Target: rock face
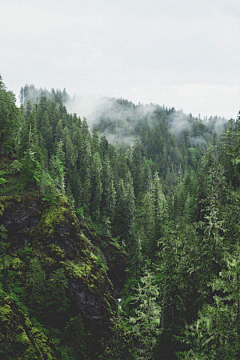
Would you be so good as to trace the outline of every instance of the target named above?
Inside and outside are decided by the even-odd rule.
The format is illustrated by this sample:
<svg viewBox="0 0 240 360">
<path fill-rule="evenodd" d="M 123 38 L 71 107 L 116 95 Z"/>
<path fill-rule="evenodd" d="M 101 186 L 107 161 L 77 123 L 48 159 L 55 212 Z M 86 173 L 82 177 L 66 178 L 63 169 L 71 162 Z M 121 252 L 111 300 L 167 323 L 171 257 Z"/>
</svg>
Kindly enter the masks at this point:
<svg viewBox="0 0 240 360">
<path fill-rule="evenodd" d="M 8 252 L 12 257 L 27 246 L 31 249 L 30 258 L 34 256 L 39 259 L 46 278 L 52 273 L 61 270 L 67 280 L 67 293 L 72 305 L 80 312 L 84 319 L 88 319 L 91 328 L 95 327 L 96 323 L 103 324 L 108 324 L 111 317 L 115 311 L 116 301 L 113 297 L 118 297 L 124 280 L 124 275 L 127 262 L 126 254 L 115 241 L 108 237 L 101 238 L 85 223 L 79 221 L 65 197 L 60 194 L 57 198 L 55 204 L 43 201 L 35 194 L 22 197 L 15 196 L 0 198 L 0 222 L 6 230 L 7 236 L 5 242 L 9 243 Z M 15 263 L 16 271 L 27 271 L 26 264 L 21 268 L 20 261 Z"/>
<path fill-rule="evenodd" d="M 48 343 L 47 337 L 42 334 L 32 323 L 26 315 L 20 310 L 18 308 L 13 300 L 6 296 L 3 300 L 0 300 L 1 331 L 1 340 L 5 342 L 4 351 L 5 358 L 12 359 L 12 348 L 15 347 L 14 344 L 17 344 L 18 350 L 21 354 L 21 358 L 32 359 L 47 359 L 56 360 L 60 358 L 60 354 L 52 343 Z"/>
<path fill-rule="evenodd" d="M 86 223 L 80 223 L 80 227 L 84 235 L 94 244 L 96 248 L 100 249 L 104 260 L 108 268 L 108 276 L 111 281 L 113 285 L 113 296 L 116 300 L 120 297 L 120 293 L 124 283 L 126 275 L 125 271 L 127 263 L 127 254 L 121 250 L 120 246 L 108 236 L 104 236 L 98 237 L 89 227 Z"/>
</svg>

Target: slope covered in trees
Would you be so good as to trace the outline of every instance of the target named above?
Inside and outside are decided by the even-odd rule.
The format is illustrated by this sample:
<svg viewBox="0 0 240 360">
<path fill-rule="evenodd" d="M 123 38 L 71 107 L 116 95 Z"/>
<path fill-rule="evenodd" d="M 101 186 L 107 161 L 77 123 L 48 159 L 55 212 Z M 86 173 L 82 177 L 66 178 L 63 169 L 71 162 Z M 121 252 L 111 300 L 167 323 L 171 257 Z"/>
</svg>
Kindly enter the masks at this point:
<svg viewBox="0 0 240 360">
<path fill-rule="evenodd" d="M 127 359 L 239 359 L 239 193 L 240 155 L 239 150 L 240 118 L 225 123 L 222 118 L 199 119 L 175 110 L 153 105 L 135 105 L 125 100 L 111 99 L 111 105 L 97 114 L 94 125 L 90 130 L 86 119 L 67 112 L 66 108 L 68 96 L 66 91 L 44 91 L 26 86 L 21 91 L 21 107 L 15 106 L 15 96 L 0 83 L 0 143 L 1 159 L 0 176 L 1 216 L 5 216 L 5 222 L 1 227 L 1 301 L 9 297 L 44 335 L 48 334 L 47 345 L 54 343 L 54 357 L 61 359 L 78 359 L 80 350 L 82 358 Z M 33 242 L 30 249 L 27 241 L 17 244 L 5 214 L 8 202 L 20 203 L 24 202 L 27 212 L 34 206 L 23 199 L 36 197 L 43 207 L 38 215 L 49 230 L 42 228 L 36 232 L 39 242 Z M 105 282 L 113 285 L 113 290 L 100 301 L 111 306 L 108 317 L 100 310 L 95 326 L 86 316 L 91 306 L 91 300 L 85 308 L 73 304 L 73 291 L 66 291 L 81 286 L 91 287 L 94 283 L 99 297 Z M 2 344 L 0 350 L 6 355 L 9 334 L 13 330 L 6 326 L 6 331 L 1 333 Z M 23 336 L 13 335 L 12 342 L 20 351 L 27 351 L 28 340 L 20 344 Z M 53 255 L 49 240 L 57 230 L 61 239 L 52 243 L 60 247 L 59 254 Z M 27 283 L 19 291 L 17 274 L 25 267 Z M 86 239 L 86 250 L 82 249 L 78 252 L 78 235 L 70 236 L 81 232 Z M 68 278 L 70 273 L 83 275 L 83 284 L 78 286 Z M 55 214 L 59 213 L 59 222 L 71 219 L 64 234 L 61 225 L 53 223 Z M 42 296 L 41 303 L 50 311 L 45 319 L 41 317 L 41 306 L 36 295 Z M 75 331 L 79 343 L 71 343 L 67 334 Z M 63 249 L 65 258 L 54 268 L 55 256 L 60 256 Z M 103 338 L 97 338 L 93 326 L 105 332 Z M 92 353 L 88 344 L 94 341 L 98 344 L 96 352 Z M 53 300 L 49 298 L 47 287 L 57 296 Z M 129 260 L 126 276 L 124 270 L 127 252 Z M 98 277 L 100 271 L 105 281 L 100 284 Z M 58 296 L 65 299 L 67 303 L 58 303 Z M 18 215 L 8 210 L 12 220 Z M 65 201 L 63 209 L 60 202 L 67 198 L 70 205 Z M 36 223 L 27 236 L 34 234 Z M 7 315 L 0 318 L 7 324 Z M 29 302 L 24 291 L 31 294 Z M 57 323 L 51 326 L 50 318 Z M 116 306 L 110 303 L 114 297 Z M 2 313 L 7 309 L 4 302 Z M 43 259 L 44 253 L 49 260 Z"/>
<path fill-rule="evenodd" d="M 142 155 L 151 160 L 151 168 L 153 173 L 158 172 L 163 183 L 168 186 L 177 184 L 179 176 L 192 170 L 197 171 L 200 166 L 202 157 L 210 143 L 218 144 L 222 133 L 226 128 L 227 121 L 224 118 L 216 117 L 205 118 L 203 121 L 199 118 L 194 118 L 191 114 L 187 115 L 181 111 L 176 111 L 174 108 L 170 109 L 156 105 L 146 105 L 138 104 L 137 106 L 130 102 L 120 99 L 109 99 L 108 105 L 103 105 L 95 111 L 95 121 L 92 120 L 94 125 L 100 134 L 105 133 L 110 142 L 117 146 L 122 145 L 126 149 L 129 144 L 134 145 L 136 139 L 140 141 Z"/>
</svg>

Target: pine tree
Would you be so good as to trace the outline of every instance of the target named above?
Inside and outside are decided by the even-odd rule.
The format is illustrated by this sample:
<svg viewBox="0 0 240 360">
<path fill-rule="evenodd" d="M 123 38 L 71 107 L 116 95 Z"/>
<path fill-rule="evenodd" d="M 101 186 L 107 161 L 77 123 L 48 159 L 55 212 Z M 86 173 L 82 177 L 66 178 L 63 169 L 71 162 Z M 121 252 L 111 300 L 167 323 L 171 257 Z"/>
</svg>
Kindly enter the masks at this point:
<svg viewBox="0 0 240 360">
<path fill-rule="evenodd" d="M 214 303 L 210 305 L 204 305 L 199 314 L 198 320 L 189 327 L 186 332 L 187 337 L 187 341 L 192 349 L 185 354 L 185 359 L 210 359 L 214 360 L 220 358 L 225 360 L 230 359 L 238 359 L 240 355 L 240 326 L 239 322 L 240 310 L 239 287 L 240 257 L 239 248 L 232 255 L 225 253 L 226 268 L 221 271 L 218 277 L 209 284 L 214 294 Z"/>
<path fill-rule="evenodd" d="M 151 189 L 141 197 L 141 201 L 136 208 L 135 227 L 135 231 L 139 244 L 139 246 L 143 249 L 143 253 L 149 256 L 154 254 L 150 253 L 152 249 L 152 245 L 155 241 L 154 240 L 155 233 L 154 214 L 154 205 L 152 187 L 149 188 Z"/>
<path fill-rule="evenodd" d="M 238 188 L 240 183 L 239 175 L 240 173 L 240 149 L 239 145 L 240 139 L 240 111 L 236 123 L 232 118 L 228 123 L 228 127 L 222 137 L 223 148 L 221 154 L 221 161 L 225 169 L 227 178 L 230 184 L 234 186 L 234 188 Z"/>
<path fill-rule="evenodd" d="M 157 336 L 160 334 L 161 308 L 157 301 L 159 296 L 158 286 L 154 284 L 154 279 L 155 277 L 153 273 L 146 269 L 145 268 L 144 274 L 141 278 L 135 295 L 131 298 L 136 307 L 135 307 L 134 311 L 135 315 L 129 318 L 129 323 L 132 324 L 131 332 L 136 340 L 137 358 L 140 359 L 153 359 L 153 349 L 156 343 Z"/>
<path fill-rule="evenodd" d="M 74 147 L 72 141 L 68 132 L 67 133 L 65 146 L 66 150 L 66 156 L 65 160 L 66 162 L 66 166 L 69 170 L 73 168 L 75 164 L 76 160 L 76 156 Z"/>
<path fill-rule="evenodd" d="M 143 162 L 140 145 L 138 140 L 136 140 L 133 148 L 132 157 L 132 161 L 133 165 L 132 174 L 133 180 L 134 192 L 137 203 L 138 201 L 138 199 L 142 193 L 143 189 L 142 190 L 143 176 Z"/>
<path fill-rule="evenodd" d="M 62 149 L 62 142 L 60 141 L 58 145 L 57 153 L 56 156 L 52 155 L 49 164 L 50 174 L 54 182 L 54 184 L 56 191 L 61 193 L 64 194 L 65 192 L 65 172 L 63 164 L 61 158 L 63 159 L 65 158 L 61 155 Z"/>
<path fill-rule="evenodd" d="M 86 120 L 84 117 L 82 125 L 82 144 L 80 156 L 80 173 L 82 188 L 82 196 L 81 203 L 82 207 L 84 207 L 86 214 L 89 214 L 89 208 L 91 193 L 91 136 L 89 132 L 88 125 Z"/>
<path fill-rule="evenodd" d="M 23 87 L 21 87 L 20 92 L 19 98 L 20 100 L 20 104 L 23 105 L 24 103 L 24 91 Z"/>
<path fill-rule="evenodd" d="M 100 144 L 101 152 L 103 156 L 104 159 L 105 157 L 108 153 L 108 147 L 109 145 L 107 140 L 106 137 L 105 133 L 104 133 L 100 140 Z"/>
<path fill-rule="evenodd" d="M 111 225 L 112 225 L 114 220 L 116 207 L 116 192 L 114 182 L 114 178 L 110 163 L 108 156 L 107 155 L 103 164 L 103 174 L 102 179 L 103 186 L 102 184 L 103 190 L 102 196 L 101 211 L 102 217 L 104 217 L 109 220 Z"/>
<path fill-rule="evenodd" d="M 98 131 L 95 129 L 93 129 L 92 136 L 91 152 L 93 156 L 96 152 L 100 153 L 99 139 L 98 135 Z"/>
<path fill-rule="evenodd" d="M 18 131 L 18 110 L 15 104 L 15 98 L 12 92 L 6 90 L 6 88 L 2 81 L 1 75 L 0 78 L 0 151 L 8 155 L 10 152 L 14 152 L 14 141 L 16 134 L 17 129 Z"/>
<path fill-rule="evenodd" d="M 91 214 L 93 221 L 97 222 L 97 224 L 100 220 L 100 206 L 102 198 L 102 165 L 100 156 L 98 152 L 96 152 L 93 156 L 91 171 L 91 201 L 90 199 L 91 207 Z"/>
<path fill-rule="evenodd" d="M 123 179 L 120 179 L 118 186 L 116 190 L 117 196 L 116 211 L 115 222 L 115 228 L 116 236 L 120 234 L 121 238 L 126 241 L 128 250 L 133 249 L 134 245 L 131 240 L 133 234 L 133 230 L 135 211 L 135 200 L 131 174 L 128 172 L 126 176 L 126 180 L 124 183 Z"/>
<path fill-rule="evenodd" d="M 23 150 L 25 147 L 24 155 L 22 159 L 22 169 L 20 179 L 26 188 L 30 188 L 35 185 L 40 185 L 41 171 L 41 167 L 40 162 L 41 164 L 42 156 L 41 151 L 38 145 L 38 139 L 36 127 L 36 113 L 31 113 L 28 118 L 28 122 L 23 139 L 22 148 Z M 24 137 L 28 134 L 28 139 Z M 24 141 L 28 140 L 28 142 Z"/>
<path fill-rule="evenodd" d="M 55 142 L 56 144 L 61 140 L 63 139 L 63 124 L 61 119 L 60 118 L 57 124 L 54 136 L 55 136 Z"/>
<path fill-rule="evenodd" d="M 39 304 L 43 303 L 44 291 L 44 272 L 42 268 L 41 263 L 37 257 L 35 257 L 31 259 L 29 270 L 26 274 L 26 283 L 29 296 L 27 297 L 28 301 L 29 315 L 32 316 L 32 314 L 36 315 L 41 316 L 41 309 L 39 309 Z"/>
<path fill-rule="evenodd" d="M 48 154 L 49 159 L 52 153 L 53 142 L 52 127 L 50 124 L 48 113 L 45 109 L 43 115 L 41 127 L 41 132 L 44 142 L 44 146 L 47 150 L 48 152 Z"/>
<path fill-rule="evenodd" d="M 43 129 L 44 116 L 45 110 L 47 114 L 47 100 L 45 96 L 42 96 L 40 100 L 40 102 L 37 108 L 37 119 L 38 131 L 39 129 L 42 133 Z"/>
<path fill-rule="evenodd" d="M 82 131 L 80 126 L 78 126 L 77 125 L 76 130 L 73 135 L 73 140 L 72 138 L 73 145 L 75 149 L 76 161 L 77 170 L 79 171 L 80 170 L 81 162 L 81 157 L 82 141 Z"/>
<path fill-rule="evenodd" d="M 75 203 L 75 199 L 74 199 L 71 187 L 70 182 L 67 183 L 66 191 L 66 195 L 69 201 L 73 208 L 74 208 Z"/>
<path fill-rule="evenodd" d="M 41 172 L 40 189 L 40 193 L 43 197 L 44 202 L 45 201 L 48 201 L 52 203 L 56 203 L 56 195 L 58 191 L 55 187 L 55 185 L 54 181 L 49 174 L 46 168 L 44 162 L 42 165 Z"/>
<path fill-rule="evenodd" d="M 124 154 L 124 150 L 122 145 L 120 145 L 118 150 L 118 154 L 116 162 L 118 177 L 120 179 L 126 180 L 126 176 L 128 172 L 127 160 Z"/>
<path fill-rule="evenodd" d="M 124 211 L 122 215 L 125 217 L 123 225 L 124 227 L 125 238 L 129 244 L 129 249 L 134 247 L 134 245 L 129 242 L 131 237 L 133 233 L 134 222 L 135 212 L 135 200 L 133 184 L 132 178 L 129 170 L 126 175 L 125 190 L 123 200 L 124 198 Z"/>
<path fill-rule="evenodd" d="M 166 206 L 165 201 L 165 197 L 163 193 L 162 188 L 161 182 L 157 172 L 156 171 L 154 178 L 152 190 L 152 194 L 154 210 L 154 238 L 156 242 L 161 236 L 161 229 L 164 222 L 165 211 L 164 206 Z"/>
<path fill-rule="evenodd" d="M 202 239 L 199 245 L 199 258 L 203 268 L 201 273 L 205 274 L 202 280 L 204 288 L 207 281 L 211 281 L 213 275 L 218 275 L 222 265 L 222 257 L 223 251 L 227 244 L 224 244 L 225 238 L 224 233 L 225 233 L 221 202 L 223 195 L 225 192 L 225 181 L 224 172 L 220 164 L 215 170 L 215 165 L 211 167 L 208 175 L 207 192 L 207 196 L 204 202 L 204 210 L 203 212 L 204 220 L 197 225 L 202 234 Z"/>
<path fill-rule="evenodd" d="M 65 327 L 63 331 L 63 336 L 62 343 L 64 344 L 64 348 L 67 358 L 83 359 L 87 358 L 86 351 L 86 334 L 83 320 L 80 314 L 76 315 L 78 316 L 72 317 L 67 321 L 67 322 Z"/>
</svg>

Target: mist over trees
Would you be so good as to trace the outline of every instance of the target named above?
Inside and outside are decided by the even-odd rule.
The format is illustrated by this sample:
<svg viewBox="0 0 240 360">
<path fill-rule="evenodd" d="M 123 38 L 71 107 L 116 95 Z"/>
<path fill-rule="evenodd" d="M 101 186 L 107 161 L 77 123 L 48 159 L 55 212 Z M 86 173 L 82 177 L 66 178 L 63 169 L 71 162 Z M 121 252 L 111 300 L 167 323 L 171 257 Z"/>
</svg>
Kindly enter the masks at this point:
<svg viewBox="0 0 240 360">
<path fill-rule="evenodd" d="M 240 355 L 239 292 L 239 235 L 240 117 L 227 121 L 219 116 L 206 119 L 196 118 L 183 112 L 157 105 L 135 105 L 128 100 L 110 99 L 95 111 L 90 127 L 86 118 L 67 112 L 68 104 L 71 100 L 65 89 L 48 91 L 26 85 L 20 92 L 21 107 L 15 106 L 15 97 L 0 81 L 0 149 L 1 153 L 0 182 L 0 196 L 7 196 L 32 191 L 37 193 L 47 202 L 54 203 L 58 194 L 65 194 L 79 219 L 86 221 L 100 237 L 108 236 L 114 238 L 118 245 L 128 253 L 129 261 L 126 280 L 121 295 L 121 305 L 117 308 L 115 325 L 110 326 L 112 336 L 109 340 L 109 353 L 104 355 L 105 359 L 121 358 L 132 359 L 238 359 Z M 74 318 L 65 325 L 65 335 L 73 355 L 64 359 L 90 358 L 85 340 L 87 336 L 80 318 Z M 29 284 L 32 290 L 29 307 L 41 326 L 49 326 L 46 319 L 42 319 L 36 304 L 36 297 L 41 295 L 44 279 L 44 274 L 38 261 L 34 259 L 29 270 Z M 56 328 L 70 305 L 65 292 L 64 277 L 57 272 L 50 286 L 63 297 L 64 302 L 51 304 L 50 299 L 42 299 L 47 309 L 51 307 Z M 1 227 L 1 287 L 6 291 L 5 258 L 7 251 L 4 247 L 7 232 Z M 79 344 L 72 343 L 67 334 L 78 330 Z M 103 354 L 96 354 L 97 359 L 103 358 Z M 0 345 L 0 351 L 4 352 L 4 345 Z M 60 330 L 59 337 L 64 336 Z"/>
</svg>

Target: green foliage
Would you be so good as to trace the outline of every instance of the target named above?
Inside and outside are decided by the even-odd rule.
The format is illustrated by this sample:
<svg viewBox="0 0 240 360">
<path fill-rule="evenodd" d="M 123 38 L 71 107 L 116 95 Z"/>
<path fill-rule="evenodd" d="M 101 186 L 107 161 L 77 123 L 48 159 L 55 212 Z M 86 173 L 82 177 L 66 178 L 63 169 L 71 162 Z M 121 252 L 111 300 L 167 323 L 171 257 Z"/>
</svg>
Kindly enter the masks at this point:
<svg viewBox="0 0 240 360">
<path fill-rule="evenodd" d="M 240 268 L 239 249 L 232 255 L 225 253 L 226 268 L 219 273 L 219 277 L 214 280 L 210 285 L 214 294 L 214 303 L 205 305 L 199 313 L 199 317 L 197 321 L 188 328 L 186 334 L 188 343 L 191 348 L 186 355 L 185 359 L 214 359 L 218 358 L 225 359 L 237 359 L 240 355 L 240 348 L 239 337 L 240 333 L 239 314 L 240 309 L 239 304 L 240 300 L 239 295 L 239 274 Z"/>
<path fill-rule="evenodd" d="M 131 301 L 136 305 L 134 311 L 135 315 L 129 318 L 129 324 L 132 324 L 131 331 L 132 334 L 136 340 L 137 358 L 140 359 L 152 359 L 153 348 L 156 343 L 156 337 L 160 334 L 161 308 L 157 302 L 159 295 L 158 286 L 154 284 L 154 280 L 155 276 L 150 271 L 146 269 L 143 276 L 141 277 L 140 282 L 136 291 L 135 295 L 131 297 Z"/>
<path fill-rule="evenodd" d="M 80 314 L 78 315 L 70 318 L 67 322 L 62 334 L 62 342 L 64 346 L 63 349 L 63 359 L 68 359 L 72 358 L 77 359 L 85 359 L 87 358 L 86 351 L 86 332 L 84 326 L 83 320 Z"/>
<path fill-rule="evenodd" d="M 19 249 L 18 253 L 20 257 L 26 260 L 30 260 L 31 258 L 32 251 L 32 247 L 31 247 L 28 245 L 27 244 L 24 248 L 20 249 Z"/>
<path fill-rule="evenodd" d="M 103 355 L 100 356 L 100 359 L 106 359 L 110 360 L 121 359 L 127 359 L 131 360 L 136 359 L 136 353 L 130 332 L 130 328 L 125 318 L 126 314 L 122 309 L 121 302 L 120 298 L 116 300 L 116 315 L 110 320 L 112 321 L 111 336 L 107 347 Z"/>
<path fill-rule="evenodd" d="M 7 181 L 7 180 L 3 178 L 0 178 L 0 185 L 2 185 L 8 182 Z"/>
<path fill-rule="evenodd" d="M 50 161 L 50 174 L 54 182 L 55 190 L 63 194 L 64 194 L 65 190 L 65 174 L 64 167 L 62 162 L 58 156 L 54 157 L 54 155 L 52 155 Z M 58 155 L 61 156 L 60 153 L 60 149 L 61 141 L 58 146 Z"/>
<path fill-rule="evenodd" d="M 17 130 L 18 130 L 18 110 L 15 104 L 15 97 L 12 92 L 6 90 L 6 88 L 2 81 L 1 75 L 0 78 L 0 152 L 8 154 L 14 152 L 15 148 L 15 142 L 14 142 Z"/>
<path fill-rule="evenodd" d="M 10 168 L 13 174 L 20 173 L 22 168 L 22 166 L 21 162 L 15 159 L 10 165 Z"/>
<path fill-rule="evenodd" d="M 32 152 L 29 148 L 29 151 L 25 152 L 25 156 L 22 160 L 22 169 L 20 177 L 20 181 L 23 183 L 25 188 L 31 188 L 35 186 L 40 184 L 41 172 L 41 167 L 40 163 L 36 160 L 34 156 L 34 152 Z"/>
<path fill-rule="evenodd" d="M 101 256 L 97 256 L 96 260 L 98 264 L 104 267 L 107 272 L 109 270 L 108 266 L 107 266 L 104 264 Z"/>
<path fill-rule="evenodd" d="M 53 203 L 51 204 L 56 204 L 56 194 L 57 196 L 56 190 L 54 184 L 54 182 L 49 174 L 44 171 L 43 170 L 42 175 L 40 189 L 41 193 L 43 196 L 43 200 L 46 201 Z"/>
<path fill-rule="evenodd" d="M 188 149 L 189 155 L 189 160 L 188 160 L 191 166 L 194 168 L 195 165 L 197 161 L 195 154 L 195 148 L 190 148 Z"/>
<path fill-rule="evenodd" d="M 23 218 L 28 217 L 30 198 L 39 194 L 44 202 L 41 207 L 47 210 L 42 215 L 36 209 L 37 229 L 32 230 L 31 218 L 24 232 L 19 230 L 19 242 L 16 241 L 15 228 L 7 224 L 20 214 L 12 214 L 11 203 L 2 198 L 0 206 L 1 240 L 0 291 L 2 300 L 7 293 L 13 303 L 2 305 L 3 317 L 8 317 L 9 306 L 16 307 L 34 319 L 34 326 L 48 335 L 45 353 L 50 351 L 47 346 L 53 341 L 59 348 L 64 359 L 93 357 L 106 358 L 133 358 L 134 351 L 131 345 L 133 338 L 138 358 L 172 359 L 181 358 L 231 359 L 239 357 L 238 250 L 239 243 L 240 175 L 240 118 L 230 121 L 220 143 L 221 131 L 216 131 L 219 119 L 215 117 L 204 121 L 175 110 L 153 105 L 149 106 L 137 105 L 122 99 L 112 99 L 110 110 L 102 109 L 91 134 L 86 119 L 68 114 L 63 104 L 68 98 L 66 91 L 54 90 L 50 92 L 27 85 L 21 89 L 20 97 L 22 105 L 18 110 L 13 93 L 7 91 L 0 78 L 0 180 L 1 194 L 7 195 L 11 193 L 28 194 Z M 95 341 L 92 334 L 87 333 L 88 320 L 76 313 L 69 301 L 69 287 L 73 293 L 79 278 L 97 300 L 103 285 L 105 295 L 110 293 L 111 283 L 105 283 L 108 274 L 115 286 L 114 293 L 118 293 L 124 278 L 124 270 L 117 276 L 114 266 L 123 267 L 118 251 L 109 251 L 110 235 L 117 238 L 120 245 L 129 253 L 129 272 L 122 295 L 122 310 L 119 305 L 114 315 L 110 297 L 101 296 L 106 312 L 111 314 L 115 326 L 103 320 L 98 333 L 109 333 L 109 346 L 102 340 L 101 350 L 89 355 L 89 344 Z M 23 353 L 25 359 L 44 356 L 37 345 L 33 350 L 26 332 L 12 330 L 16 324 L 11 316 L 4 324 L 4 332 L 0 332 L 1 339 L 0 352 L 13 358 Z M 91 220 L 91 225 L 102 238 L 85 228 L 84 236 L 80 233 L 86 218 Z M 104 133 L 105 129 L 116 141 L 110 145 Z M 60 237 L 54 238 L 55 229 L 61 225 Z M 79 236 L 73 239 L 73 227 L 78 229 Z M 16 356 L 10 347 L 17 342 Z M 146 262 L 151 271 L 142 272 Z M 75 207 L 80 223 L 72 212 Z M 94 240 L 85 242 L 84 238 L 89 236 Z M 185 128 L 176 127 L 180 123 L 186 124 Z M 28 235 L 34 239 L 30 245 Z M 67 196 L 70 206 L 63 194 Z"/>
</svg>

